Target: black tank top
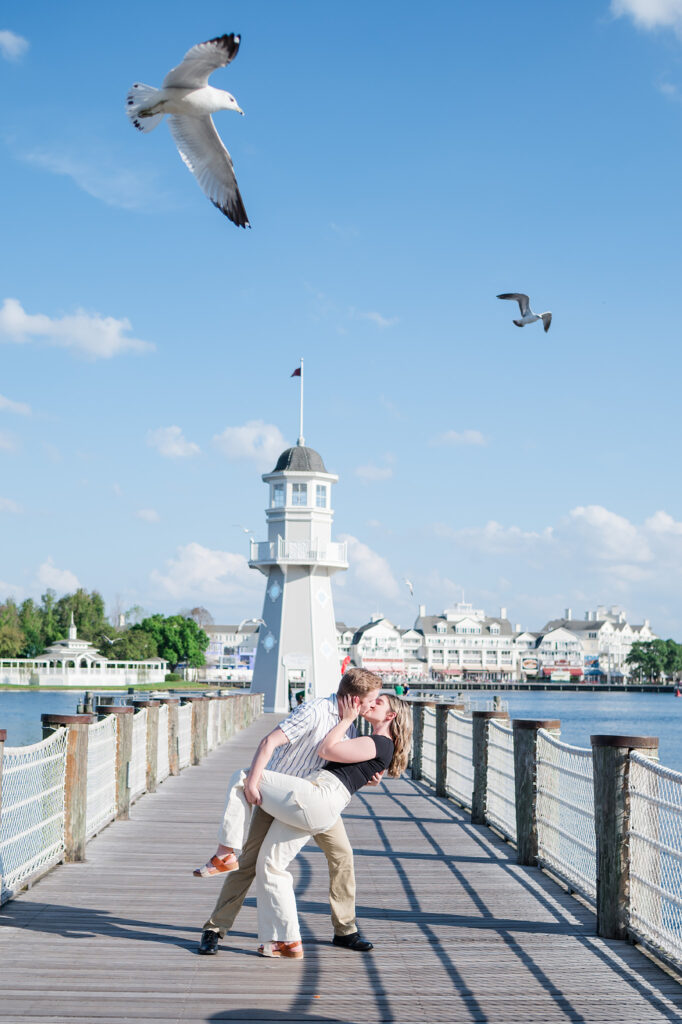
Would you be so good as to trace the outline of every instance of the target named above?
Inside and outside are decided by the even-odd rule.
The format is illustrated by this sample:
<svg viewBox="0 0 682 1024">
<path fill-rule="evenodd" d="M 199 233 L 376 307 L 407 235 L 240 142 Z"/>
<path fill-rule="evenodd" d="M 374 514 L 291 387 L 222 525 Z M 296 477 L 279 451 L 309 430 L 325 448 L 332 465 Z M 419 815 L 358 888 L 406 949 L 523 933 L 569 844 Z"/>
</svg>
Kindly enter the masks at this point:
<svg viewBox="0 0 682 1024">
<path fill-rule="evenodd" d="M 386 736 L 372 736 L 376 750 L 376 756 L 368 760 L 354 763 L 328 762 L 324 765 L 324 769 L 339 777 L 343 783 L 352 795 L 369 781 L 375 773 L 385 771 L 389 766 L 393 757 L 394 749 L 394 742 Z"/>
</svg>

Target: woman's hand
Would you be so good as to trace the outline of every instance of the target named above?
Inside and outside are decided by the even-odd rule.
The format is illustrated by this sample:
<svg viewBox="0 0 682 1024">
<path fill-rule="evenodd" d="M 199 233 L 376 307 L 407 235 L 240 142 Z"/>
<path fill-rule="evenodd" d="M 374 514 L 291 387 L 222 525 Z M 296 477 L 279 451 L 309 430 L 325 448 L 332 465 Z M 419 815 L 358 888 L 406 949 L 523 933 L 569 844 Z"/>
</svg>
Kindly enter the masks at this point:
<svg viewBox="0 0 682 1024">
<path fill-rule="evenodd" d="M 260 805 L 262 802 L 262 796 L 258 787 L 258 786 L 251 781 L 250 776 L 247 776 L 244 782 L 244 794 L 248 803 L 252 805 Z"/>
<path fill-rule="evenodd" d="M 344 696 L 338 698 L 338 705 L 339 717 L 341 721 L 351 723 L 358 717 L 357 705 L 359 704 L 359 698 L 348 695 Z"/>
</svg>

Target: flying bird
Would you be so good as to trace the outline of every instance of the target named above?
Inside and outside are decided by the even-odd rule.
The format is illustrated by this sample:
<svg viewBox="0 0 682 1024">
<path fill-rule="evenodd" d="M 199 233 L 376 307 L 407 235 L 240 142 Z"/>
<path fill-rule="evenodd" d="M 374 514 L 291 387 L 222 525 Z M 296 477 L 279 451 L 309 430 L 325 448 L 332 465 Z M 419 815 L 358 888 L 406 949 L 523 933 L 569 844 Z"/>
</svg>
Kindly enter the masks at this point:
<svg viewBox="0 0 682 1024">
<path fill-rule="evenodd" d="M 548 331 L 552 320 L 552 312 L 545 312 L 538 314 L 534 313 L 530 307 L 530 301 L 528 295 L 521 293 L 504 293 L 497 295 L 498 299 L 518 301 L 521 317 L 512 321 L 517 327 L 522 327 L 542 319 L 545 333 Z"/>
<path fill-rule="evenodd" d="M 231 157 L 218 135 L 211 115 L 221 110 L 232 110 L 244 115 L 233 95 L 208 85 L 208 77 L 216 69 L 227 66 L 239 52 L 240 35 L 229 34 L 195 45 L 185 55 L 182 62 L 167 74 L 160 89 L 136 82 L 127 95 L 126 112 L 134 127 L 145 134 L 156 127 L 165 115 L 169 115 L 169 127 L 182 159 L 212 203 L 239 228 L 250 226 L 236 179 Z"/>
<path fill-rule="evenodd" d="M 409 589 L 411 596 L 414 596 L 414 590 L 412 582 L 408 579 L 406 578 L 405 577 L 403 581 L 405 584 Z"/>
<path fill-rule="evenodd" d="M 251 529 L 241 524 L 232 524 L 234 528 L 237 528 L 241 530 L 245 533 L 250 535 L 254 532 Z"/>
</svg>

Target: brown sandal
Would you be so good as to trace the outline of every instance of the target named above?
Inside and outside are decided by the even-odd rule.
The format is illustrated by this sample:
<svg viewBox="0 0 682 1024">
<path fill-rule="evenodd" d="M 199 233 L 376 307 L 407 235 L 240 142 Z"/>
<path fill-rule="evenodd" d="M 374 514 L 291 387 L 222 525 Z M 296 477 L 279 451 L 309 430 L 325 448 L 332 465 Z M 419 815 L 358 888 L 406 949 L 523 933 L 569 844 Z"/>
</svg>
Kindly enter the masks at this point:
<svg viewBox="0 0 682 1024">
<path fill-rule="evenodd" d="M 208 877 L 238 869 L 239 863 L 235 854 L 232 852 L 220 857 L 215 855 L 205 864 L 200 868 L 195 869 L 192 874 L 196 877 Z"/>
<path fill-rule="evenodd" d="M 301 959 L 304 957 L 301 939 L 290 942 L 274 941 L 261 944 L 258 948 L 259 955 L 268 957 L 281 958 Z"/>
</svg>

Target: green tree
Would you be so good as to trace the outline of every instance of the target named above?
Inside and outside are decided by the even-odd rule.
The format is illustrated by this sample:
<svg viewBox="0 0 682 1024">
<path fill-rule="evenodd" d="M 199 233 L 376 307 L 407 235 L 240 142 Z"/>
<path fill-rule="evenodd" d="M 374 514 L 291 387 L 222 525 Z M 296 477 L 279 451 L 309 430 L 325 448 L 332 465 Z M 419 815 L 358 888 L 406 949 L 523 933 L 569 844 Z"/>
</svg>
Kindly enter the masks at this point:
<svg viewBox="0 0 682 1024">
<path fill-rule="evenodd" d="M 40 608 L 32 599 L 28 598 L 20 605 L 19 616 L 20 624 L 26 640 L 20 656 L 30 658 L 42 653 L 45 647 L 43 639 L 43 616 Z"/>
<path fill-rule="evenodd" d="M 40 609 L 42 621 L 42 640 L 45 647 L 49 646 L 56 640 L 65 637 L 67 634 L 66 630 L 62 632 L 59 625 L 56 614 L 56 594 L 54 590 L 48 589 L 41 597 L 42 604 Z"/>
<path fill-rule="evenodd" d="M 110 660 L 144 660 L 158 656 L 156 641 L 151 634 L 143 630 L 138 625 L 128 630 L 121 631 L 109 630 L 105 634 L 101 634 L 95 641 L 100 652 Z"/>
<path fill-rule="evenodd" d="M 110 628 L 105 616 L 105 605 L 102 596 L 96 591 L 89 593 L 80 587 L 73 595 L 65 595 L 57 601 L 55 608 L 55 614 L 62 636 L 67 636 L 72 612 L 79 638 L 92 641 Z"/>
<path fill-rule="evenodd" d="M 19 657 L 24 647 L 26 639 L 20 623 L 19 613 L 16 603 L 13 598 L 8 598 L 0 607 L 0 656 L 11 658 Z"/>
<path fill-rule="evenodd" d="M 196 667 L 205 664 L 205 654 L 209 641 L 207 634 L 190 618 L 185 618 L 179 615 L 167 617 L 157 614 L 143 620 L 137 628 L 147 633 L 155 640 L 158 656 L 168 661 L 173 670 L 183 661 L 189 666 Z"/>
</svg>

